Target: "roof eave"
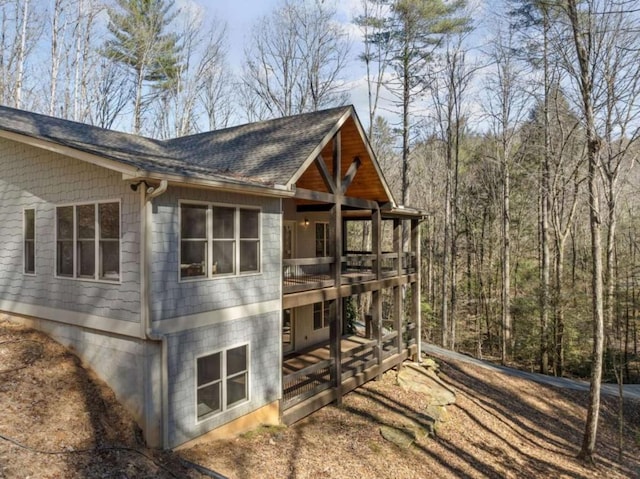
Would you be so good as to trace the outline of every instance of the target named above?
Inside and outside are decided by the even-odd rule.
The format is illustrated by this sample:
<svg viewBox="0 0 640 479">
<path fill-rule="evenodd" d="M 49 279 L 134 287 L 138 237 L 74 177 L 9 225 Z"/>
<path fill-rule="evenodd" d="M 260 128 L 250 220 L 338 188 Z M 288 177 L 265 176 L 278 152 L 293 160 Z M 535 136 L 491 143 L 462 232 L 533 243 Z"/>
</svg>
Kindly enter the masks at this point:
<svg viewBox="0 0 640 479">
<path fill-rule="evenodd" d="M 390 216 L 408 219 L 417 219 L 422 220 L 428 217 L 428 213 L 424 210 L 403 206 L 392 206 L 389 208 L 381 209 L 381 212 L 386 216 Z"/>
<path fill-rule="evenodd" d="M 135 174 L 138 168 L 120 161 L 107 158 L 103 156 L 97 155 L 50 140 L 34 137 L 30 135 L 7 130 L 0 130 L 0 138 L 3 138 L 56 153 L 82 161 L 120 173 L 124 175 L 131 175 Z"/>
<path fill-rule="evenodd" d="M 174 185 L 194 188 L 211 189 L 262 196 L 284 198 L 293 197 L 296 192 L 283 185 L 260 185 L 246 182 L 226 180 L 218 180 L 155 172 L 139 169 L 132 175 L 123 175 L 123 179 L 131 182 L 144 180 L 157 181 L 165 180 Z"/>
</svg>

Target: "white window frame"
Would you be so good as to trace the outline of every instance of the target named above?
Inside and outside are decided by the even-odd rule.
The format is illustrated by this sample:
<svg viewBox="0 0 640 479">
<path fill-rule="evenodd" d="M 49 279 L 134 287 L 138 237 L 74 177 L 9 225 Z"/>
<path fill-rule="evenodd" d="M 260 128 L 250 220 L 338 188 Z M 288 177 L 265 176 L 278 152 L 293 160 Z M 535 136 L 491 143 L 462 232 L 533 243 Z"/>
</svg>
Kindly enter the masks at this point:
<svg viewBox="0 0 640 479">
<path fill-rule="evenodd" d="M 194 200 L 179 200 L 179 207 L 178 221 L 179 229 L 178 252 L 178 282 L 189 282 L 205 280 L 263 274 L 263 227 L 262 223 L 263 219 L 262 208 L 258 206 L 246 205 L 234 205 L 222 203 L 206 202 Z M 182 209 L 184 205 L 207 206 L 206 221 L 206 255 L 205 274 L 191 277 L 182 275 Z M 233 273 L 213 273 L 213 245 L 215 241 L 213 237 L 213 231 L 215 227 L 213 220 L 213 211 L 214 207 L 230 209 L 234 211 L 234 234 Z M 250 210 L 258 212 L 258 237 L 252 239 L 258 241 L 258 270 L 240 272 L 241 250 L 240 246 L 242 239 L 240 231 L 241 223 L 241 210 Z"/>
<path fill-rule="evenodd" d="M 122 205 L 120 199 L 113 199 L 89 202 L 82 202 L 61 204 L 55 205 L 54 216 L 54 242 L 55 246 L 54 261 L 54 277 L 60 279 L 120 284 L 122 279 Z M 118 243 L 118 278 L 105 277 L 101 277 L 103 268 L 102 256 L 100 252 L 101 241 L 117 241 L 114 239 L 102 239 L 101 236 L 99 206 L 103 204 L 112 204 L 114 203 L 118 204 L 118 223 L 119 235 L 117 239 Z M 94 272 L 93 277 L 87 276 L 80 276 L 78 269 L 78 242 L 77 219 L 77 207 L 92 205 L 94 208 Z M 63 208 L 66 207 L 73 207 L 72 245 L 73 255 L 72 276 L 60 275 L 58 271 L 58 208 Z"/>
<path fill-rule="evenodd" d="M 36 259 L 37 257 L 36 250 L 37 252 L 37 236 L 36 232 L 37 214 L 35 206 L 30 208 L 24 208 L 23 211 L 23 268 L 23 274 L 27 276 L 35 276 L 37 273 Z M 33 239 L 27 239 L 26 235 L 27 221 L 26 215 L 27 211 L 33 211 Z M 27 242 L 32 242 L 33 262 L 33 271 L 27 271 L 27 257 L 26 259 L 27 251 Z"/>
<path fill-rule="evenodd" d="M 251 351 L 249 343 L 239 343 L 226 348 L 208 352 L 195 357 L 194 362 L 194 401 L 195 421 L 197 425 L 213 418 L 220 414 L 247 403 L 251 400 Z M 221 384 L 220 390 L 221 394 L 220 403 L 220 409 L 209 413 L 201 418 L 198 417 L 198 390 L 209 386 L 217 382 Z M 198 384 L 198 360 L 216 354 L 220 354 L 220 364 L 221 372 L 219 380 L 201 385 Z M 245 398 L 227 406 L 227 379 L 246 374 L 246 385 Z M 242 347 L 246 347 L 246 369 L 231 376 L 227 375 L 227 352 Z"/>
</svg>

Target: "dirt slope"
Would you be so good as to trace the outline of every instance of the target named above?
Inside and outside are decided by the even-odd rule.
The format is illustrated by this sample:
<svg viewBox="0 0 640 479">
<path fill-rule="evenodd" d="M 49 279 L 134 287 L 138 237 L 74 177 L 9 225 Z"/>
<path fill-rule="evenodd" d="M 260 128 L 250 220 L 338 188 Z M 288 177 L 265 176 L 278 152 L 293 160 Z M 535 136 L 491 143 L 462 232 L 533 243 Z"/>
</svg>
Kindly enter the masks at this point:
<svg viewBox="0 0 640 479">
<path fill-rule="evenodd" d="M 202 477 L 182 467 L 178 457 L 171 453 L 145 449 L 138 426 L 116 400 L 112 391 L 81 364 L 77 357 L 43 334 L 0 319 L 0 478 L 155 478 Z"/>
<path fill-rule="evenodd" d="M 598 469 L 588 469 L 574 459 L 581 438 L 586 394 L 563 391 L 456 362 L 443 363 L 441 377 L 459 391 L 456 405 L 449 408 L 449 420 L 440 426 L 437 438 L 423 438 L 406 450 L 386 442 L 380 435 L 380 425 L 398 425 L 405 414 L 424 408 L 424 397 L 403 392 L 395 383 L 394 371 L 346 396 L 342 408 L 328 407 L 290 428 L 265 429 L 234 440 L 204 443 L 179 453 L 161 452 L 145 449 L 135 423 L 116 401 L 111 390 L 85 369 L 74 355 L 42 334 L 0 319 L 0 478 L 140 478 L 205 477 L 183 466 L 179 457 L 194 460 L 232 478 L 357 478 L 528 477 L 607 478 L 640 477 L 640 404 L 627 403 L 626 454 L 621 463 L 616 462 L 614 399 L 605 399 L 599 437 L 600 456 Z"/>
</svg>

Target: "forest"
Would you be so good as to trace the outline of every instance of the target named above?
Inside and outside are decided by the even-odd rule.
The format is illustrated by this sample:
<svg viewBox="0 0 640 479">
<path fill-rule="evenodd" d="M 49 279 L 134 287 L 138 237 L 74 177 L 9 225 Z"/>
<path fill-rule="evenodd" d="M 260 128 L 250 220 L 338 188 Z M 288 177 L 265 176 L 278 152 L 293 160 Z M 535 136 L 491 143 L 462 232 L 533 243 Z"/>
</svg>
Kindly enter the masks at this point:
<svg viewBox="0 0 640 479">
<path fill-rule="evenodd" d="M 157 138 L 168 138 L 351 103 L 350 91 L 366 91 L 367 109 L 358 111 L 373 148 L 398 201 L 427 211 L 422 234 L 423 336 L 428 342 L 546 374 L 592 379 L 590 419 L 598 409 L 599 381 L 640 382 L 638 350 L 640 255 L 636 226 L 640 227 L 638 161 L 640 126 L 640 8 L 632 0 L 506 0 L 499 2 L 452 0 L 355 0 L 347 21 L 338 11 L 339 2 L 319 0 L 281 0 L 246 33 L 243 59 L 230 57 L 229 24 L 207 13 L 196 0 L 0 0 L 0 102 L 4 105 Z M 590 434 L 585 434 L 584 456 L 593 451 Z"/>
</svg>

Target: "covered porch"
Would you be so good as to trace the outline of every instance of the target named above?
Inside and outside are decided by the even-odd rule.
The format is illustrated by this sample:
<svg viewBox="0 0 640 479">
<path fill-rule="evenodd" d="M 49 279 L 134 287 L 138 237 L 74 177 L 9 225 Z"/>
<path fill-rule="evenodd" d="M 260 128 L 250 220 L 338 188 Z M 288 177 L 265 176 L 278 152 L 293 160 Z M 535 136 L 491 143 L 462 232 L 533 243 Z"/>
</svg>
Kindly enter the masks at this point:
<svg viewBox="0 0 640 479">
<path fill-rule="evenodd" d="M 341 403 L 343 395 L 410 358 L 419 357 L 420 317 L 420 224 L 426 213 L 403 205 L 397 206 L 357 118 L 355 115 L 343 118 L 291 178 L 287 185 L 294 193 L 283 201 L 282 260 L 281 278 L 283 318 L 282 324 L 283 350 L 292 352 L 283 356 L 281 410 L 283 423 L 290 424 L 332 402 Z M 352 328 L 355 320 L 360 328 Z M 358 302 L 354 313 L 354 301 Z"/>
</svg>

